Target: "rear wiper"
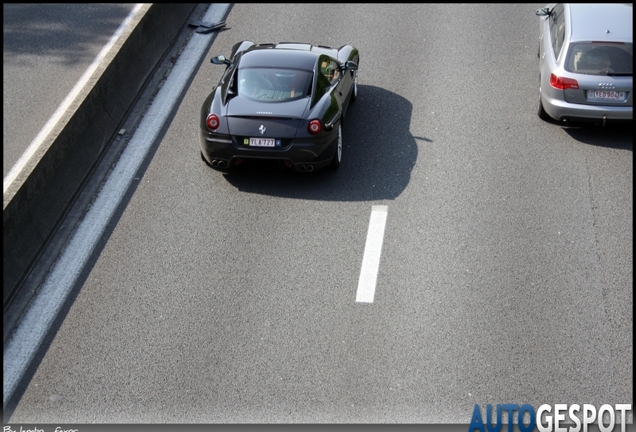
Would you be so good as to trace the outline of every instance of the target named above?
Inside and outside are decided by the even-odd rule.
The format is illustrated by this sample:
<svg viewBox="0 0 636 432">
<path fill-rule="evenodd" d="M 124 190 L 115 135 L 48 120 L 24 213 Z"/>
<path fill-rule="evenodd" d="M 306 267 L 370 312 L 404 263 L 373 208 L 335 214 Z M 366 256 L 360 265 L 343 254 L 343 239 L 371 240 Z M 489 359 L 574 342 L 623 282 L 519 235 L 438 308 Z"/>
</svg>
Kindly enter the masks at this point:
<svg viewBox="0 0 636 432">
<path fill-rule="evenodd" d="M 633 73 L 617 73 L 607 72 L 606 75 L 609 76 L 633 76 Z"/>
</svg>

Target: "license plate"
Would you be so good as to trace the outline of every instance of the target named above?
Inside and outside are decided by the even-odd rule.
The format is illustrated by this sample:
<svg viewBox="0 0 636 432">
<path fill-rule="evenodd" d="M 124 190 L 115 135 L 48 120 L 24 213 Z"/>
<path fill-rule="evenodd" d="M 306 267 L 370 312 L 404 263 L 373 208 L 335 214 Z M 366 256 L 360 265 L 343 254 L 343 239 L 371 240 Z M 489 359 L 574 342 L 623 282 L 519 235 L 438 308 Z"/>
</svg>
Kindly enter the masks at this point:
<svg viewBox="0 0 636 432">
<path fill-rule="evenodd" d="M 250 146 L 261 147 L 274 147 L 275 145 L 275 139 L 271 138 L 250 138 L 249 143 Z"/>
<path fill-rule="evenodd" d="M 594 91 L 592 96 L 596 99 L 611 100 L 618 100 L 623 98 L 623 92 L 613 91 Z"/>
</svg>

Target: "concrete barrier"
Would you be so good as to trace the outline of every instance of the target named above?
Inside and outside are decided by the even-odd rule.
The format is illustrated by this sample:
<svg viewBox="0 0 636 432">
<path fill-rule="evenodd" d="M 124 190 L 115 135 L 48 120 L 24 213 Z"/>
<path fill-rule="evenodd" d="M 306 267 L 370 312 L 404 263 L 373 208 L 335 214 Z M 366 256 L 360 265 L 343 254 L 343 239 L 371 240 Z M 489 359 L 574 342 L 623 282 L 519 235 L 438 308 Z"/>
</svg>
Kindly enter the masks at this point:
<svg viewBox="0 0 636 432">
<path fill-rule="evenodd" d="M 144 85 L 170 48 L 178 32 L 185 26 L 196 4 L 174 4 L 145 4 L 127 34 L 123 34 L 108 55 L 102 62 L 83 91 L 46 139 L 42 146 L 4 194 L 3 217 L 3 303 L 5 311 L 34 263 L 51 237 L 94 167 L 115 136 Z"/>
</svg>

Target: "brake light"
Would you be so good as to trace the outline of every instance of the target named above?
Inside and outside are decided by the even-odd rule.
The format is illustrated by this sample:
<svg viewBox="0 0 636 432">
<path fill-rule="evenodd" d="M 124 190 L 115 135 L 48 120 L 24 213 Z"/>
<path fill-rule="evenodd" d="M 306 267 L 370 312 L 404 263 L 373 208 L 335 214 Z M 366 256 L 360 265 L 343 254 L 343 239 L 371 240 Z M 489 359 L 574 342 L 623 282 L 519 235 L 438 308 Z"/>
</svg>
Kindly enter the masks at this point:
<svg viewBox="0 0 636 432">
<path fill-rule="evenodd" d="M 577 81 L 571 78 L 559 77 L 554 74 L 551 74 L 550 79 L 550 85 L 555 88 L 560 90 L 573 89 L 580 89 Z"/>
<path fill-rule="evenodd" d="M 322 129 L 322 125 L 320 121 L 316 119 L 310 121 L 308 125 L 308 129 L 309 133 L 314 134 L 315 134 L 319 133 Z"/>
<path fill-rule="evenodd" d="M 207 127 L 211 130 L 215 130 L 219 127 L 220 123 L 218 116 L 214 114 L 210 114 L 207 116 L 206 123 Z"/>
</svg>

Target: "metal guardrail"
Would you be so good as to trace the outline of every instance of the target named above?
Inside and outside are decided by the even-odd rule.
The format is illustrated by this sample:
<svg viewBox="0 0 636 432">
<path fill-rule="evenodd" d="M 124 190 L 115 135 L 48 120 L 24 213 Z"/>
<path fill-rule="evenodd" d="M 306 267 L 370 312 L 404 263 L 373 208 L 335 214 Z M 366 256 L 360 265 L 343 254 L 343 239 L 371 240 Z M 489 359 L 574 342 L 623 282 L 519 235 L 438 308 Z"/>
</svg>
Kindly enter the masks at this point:
<svg viewBox="0 0 636 432">
<path fill-rule="evenodd" d="M 89 83 L 82 92 L 76 103 L 57 124 L 42 146 L 3 195 L 3 307 L 5 312 L 33 265 L 62 220 L 93 169 L 116 135 L 137 97 L 157 66 L 172 47 L 175 37 L 186 24 L 196 4 L 144 4 L 136 19 L 136 25 L 118 40 L 110 54 L 99 66 Z"/>
</svg>

